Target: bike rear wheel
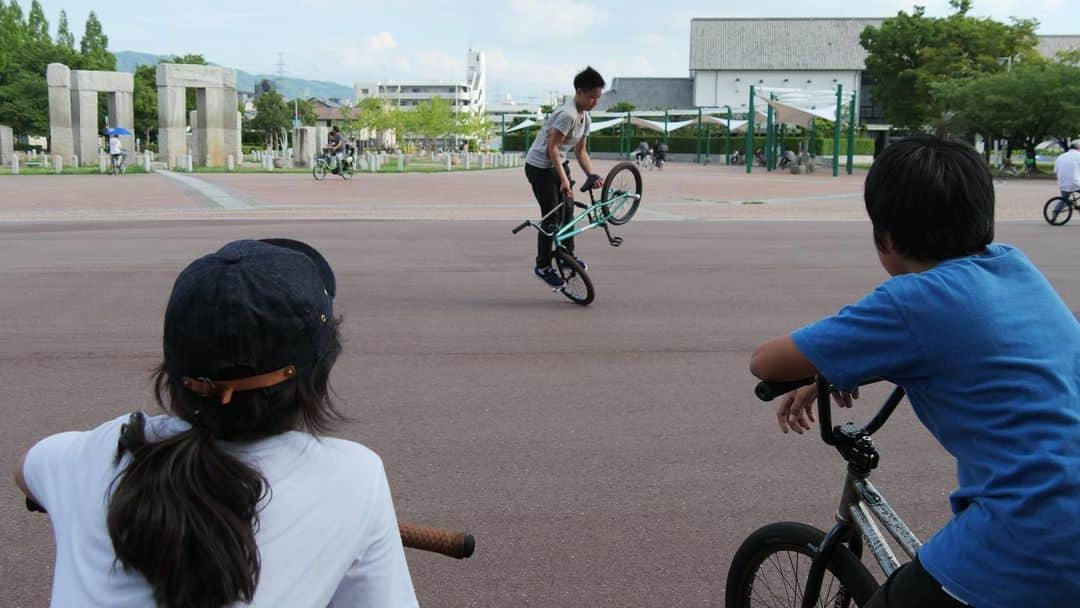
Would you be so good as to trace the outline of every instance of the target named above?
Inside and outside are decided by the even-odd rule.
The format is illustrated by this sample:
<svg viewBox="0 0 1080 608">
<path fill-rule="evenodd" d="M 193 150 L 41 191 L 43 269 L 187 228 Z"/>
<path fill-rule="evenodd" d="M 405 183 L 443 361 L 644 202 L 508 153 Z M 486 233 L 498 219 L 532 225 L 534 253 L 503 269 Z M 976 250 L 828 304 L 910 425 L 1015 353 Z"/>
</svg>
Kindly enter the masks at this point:
<svg viewBox="0 0 1080 608">
<path fill-rule="evenodd" d="M 640 198 L 642 191 L 642 180 L 640 172 L 632 163 L 622 162 L 613 167 L 606 176 L 601 193 L 601 201 L 607 201 L 614 197 L 618 199 L 606 206 L 611 216 L 607 221 L 613 225 L 621 225 L 627 223 L 635 213 L 640 203 Z"/>
<path fill-rule="evenodd" d="M 317 162 L 313 168 L 312 173 L 315 180 L 320 181 L 324 179 L 326 175 L 327 171 L 327 166 L 322 162 Z"/>
<path fill-rule="evenodd" d="M 354 174 L 354 164 L 350 162 L 343 161 L 341 171 L 340 170 L 341 175 L 344 180 L 351 180 Z"/>
<path fill-rule="evenodd" d="M 800 608 L 815 549 L 824 540 L 825 532 L 801 523 L 783 522 L 768 525 L 756 531 L 741 544 L 729 568 L 726 584 L 726 608 L 779 607 Z M 838 547 L 827 566 L 818 601 L 815 605 L 824 608 L 844 608 L 864 605 L 877 588 L 877 582 L 856 557 L 845 547 Z"/>
<path fill-rule="evenodd" d="M 1044 206 L 1043 212 L 1044 218 L 1049 224 L 1057 226 L 1066 224 L 1071 217 L 1073 211 L 1073 207 L 1071 203 L 1061 196 L 1050 198 Z"/>
<path fill-rule="evenodd" d="M 580 305 L 585 306 L 591 303 L 596 295 L 590 278 L 573 257 L 563 249 L 557 249 L 555 253 L 555 267 L 566 284 L 560 291 L 572 301 Z"/>
</svg>

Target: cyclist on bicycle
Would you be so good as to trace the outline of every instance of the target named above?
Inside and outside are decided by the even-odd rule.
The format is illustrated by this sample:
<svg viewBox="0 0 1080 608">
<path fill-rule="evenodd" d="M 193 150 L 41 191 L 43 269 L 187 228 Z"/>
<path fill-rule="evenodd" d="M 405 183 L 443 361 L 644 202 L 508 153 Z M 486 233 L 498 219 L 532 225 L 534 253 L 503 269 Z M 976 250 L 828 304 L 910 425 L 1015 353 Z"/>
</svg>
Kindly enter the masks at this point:
<svg viewBox="0 0 1080 608">
<path fill-rule="evenodd" d="M 549 233 L 553 233 L 573 216 L 572 197 L 569 175 L 569 162 L 564 155 L 572 148 L 579 164 L 586 175 L 595 176 L 586 147 L 586 141 L 590 130 L 591 120 L 589 113 L 598 103 L 606 83 L 600 74 L 590 66 L 574 77 L 575 95 L 569 102 L 557 108 L 547 117 L 527 153 L 525 161 L 525 172 L 543 216 L 567 201 L 560 212 L 547 218 L 542 228 Z M 534 274 L 554 289 L 564 287 L 564 281 L 552 266 L 553 250 L 553 238 L 538 230 L 538 248 Z M 569 253 L 574 256 L 574 244 L 572 238 L 562 241 Z M 603 180 L 596 176 L 594 187 L 601 188 Z M 575 257 L 584 270 L 586 263 Z"/>
<path fill-rule="evenodd" d="M 826 318 L 759 346 L 751 359 L 751 372 L 768 381 L 794 380 L 820 374 L 845 393 L 834 398 L 849 407 L 859 380 L 880 376 L 903 387 L 919 419 L 957 461 L 958 488 L 950 497 L 953 519 L 923 546 L 913 561 L 896 571 L 866 605 L 872 608 L 958 606 L 965 604 L 982 608 L 1074 605 L 1080 594 L 1080 410 L 1080 324 L 1044 276 L 1019 250 L 994 241 L 994 190 L 988 166 L 976 152 L 965 145 L 924 136 L 908 138 L 885 149 L 868 173 L 864 195 L 878 258 L 891 278 L 859 301 Z M 786 395 L 776 411 L 781 430 L 802 433 L 811 427 L 816 387 L 808 386 Z"/>
<path fill-rule="evenodd" d="M 342 161 L 344 153 L 345 140 L 337 126 L 334 126 L 328 136 L 328 142 L 327 146 L 328 154 L 332 155 L 335 160 L 335 165 L 333 171 L 334 175 L 340 173 L 342 166 Z"/>
<path fill-rule="evenodd" d="M 115 132 L 110 136 L 109 143 L 109 152 L 111 159 L 114 172 L 118 172 L 122 169 L 123 155 L 123 151 L 121 141 L 119 137 Z"/>
<path fill-rule="evenodd" d="M 1062 200 L 1053 211 L 1055 215 L 1061 212 L 1066 206 L 1072 193 L 1080 191 L 1080 140 L 1073 140 L 1070 144 L 1070 149 L 1056 158 L 1054 167 Z"/>
<path fill-rule="evenodd" d="M 662 140 L 658 139 L 653 147 L 654 163 L 658 169 L 666 162 L 666 156 L 668 152 L 668 145 Z"/>
<path fill-rule="evenodd" d="M 650 149 L 648 144 L 643 139 L 639 144 L 639 145 L 635 153 L 635 157 L 636 161 L 640 164 L 646 156 L 650 155 Z"/>
</svg>

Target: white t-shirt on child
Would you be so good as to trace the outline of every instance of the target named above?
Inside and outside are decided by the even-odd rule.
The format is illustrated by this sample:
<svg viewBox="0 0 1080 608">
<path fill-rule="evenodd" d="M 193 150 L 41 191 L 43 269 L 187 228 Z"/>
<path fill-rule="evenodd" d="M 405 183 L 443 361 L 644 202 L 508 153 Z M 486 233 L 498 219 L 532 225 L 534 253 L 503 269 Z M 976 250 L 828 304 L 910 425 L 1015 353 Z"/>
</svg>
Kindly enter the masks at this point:
<svg viewBox="0 0 1080 608">
<path fill-rule="evenodd" d="M 263 472 L 271 490 L 261 506 L 256 540 L 261 558 L 261 571 L 252 606 L 322 607 L 327 606 L 413 607 L 418 606 L 405 559 L 389 487 L 380 457 L 359 443 L 333 438 L 318 438 L 294 430 L 250 444 L 220 443 L 227 451 Z M 105 525 L 109 485 L 131 458 L 127 454 L 119 467 L 113 465 L 121 426 L 128 419 L 126 415 L 89 431 L 60 433 L 41 440 L 28 452 L 23 473 L 29 490 L 48 511 L 55 531 L 56 557 L 51 606 L 153 607 L 152 588 L 139 573 L 125 571 L 118 563 Z M 147 438 L 152 441 L 186 429 L 187 423 L 168 416 L 147 418 Z"/>
</svg>

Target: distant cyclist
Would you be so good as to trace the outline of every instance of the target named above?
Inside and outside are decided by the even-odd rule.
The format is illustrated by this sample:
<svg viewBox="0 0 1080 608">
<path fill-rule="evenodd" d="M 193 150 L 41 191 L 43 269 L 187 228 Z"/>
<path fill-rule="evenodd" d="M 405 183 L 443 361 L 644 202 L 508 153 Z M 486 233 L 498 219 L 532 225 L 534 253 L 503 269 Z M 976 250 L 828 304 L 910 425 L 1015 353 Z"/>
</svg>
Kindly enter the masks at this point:
<svg viewBox="0 0 1080 608">
<path fill-rule="evenodd" d="M 328 152 L 335 160 L 335 166 L 333 170 L 334 175 L 340 173 L 342 165 L 342 161 L 345 149 L 345 141 L 338 127 L 334 126 L 328 137 L 328 145 L 327 143 Z"/>
<path fill-rule="evenodd" d="M 591 177 L 594 173 L 586 148 L 586 140 L 590 130 L 591 120 L 588 112 L 596 106 L 606 83 L 600 74 L 589 66 L 574 78 L 575 95 L 568 103 L 555 109 L 546 119 L 527 153 L 525 173 L 544 216 L 561 204 L 563 194 L 570 202 L 569 162 L 564 155 L 572 148 L 581 168 Z M 561 288 L 566 284 L 552 265 L 553 253 L 553 237 L 538 232 L 538 249 L 534 274 L 553 288 Z M 572 209 L 564 209 L 545 220 L 543 230 L 553 234 L 571 215 Z M 573 255 L 573 238 L 562 241 L 568 252 Z M 596 187 L 602 187 L 602 180 L 597 176 Z M 586 268 L 586 264 L 575 256 L 582 268 Z"/>
<path fill-rule="evenodd" d="M 1055 216 L 1062 211 L 1068 203 L 1069 197 L 1073 192 L 1080 191 L 1080 139 L 1071 141 L 1069 150 L 1057 157 L 1054 167 L 1062 200 L 1054 211 Z"/>
</svg>

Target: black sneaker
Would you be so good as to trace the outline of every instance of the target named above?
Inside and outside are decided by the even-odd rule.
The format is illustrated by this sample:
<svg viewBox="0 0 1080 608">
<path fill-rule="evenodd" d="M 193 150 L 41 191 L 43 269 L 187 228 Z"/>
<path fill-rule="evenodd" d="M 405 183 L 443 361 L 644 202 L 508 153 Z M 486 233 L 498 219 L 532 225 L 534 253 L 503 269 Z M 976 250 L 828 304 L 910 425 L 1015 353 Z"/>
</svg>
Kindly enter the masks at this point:
<svg viewBox="0 0 1080 608">
<path fill-rule="evenodd" d="M 554 289 L 559 289 L 565 287 L 565 282 L 558 274 L 552 266 L 542 267 L 538 267 L 534 268 L 534 274 L 548 285 Z"/>
<path fill-rule="evenodd" d="M 587 270 L 587 264 L 582 260 L 572 253 L 571 256 L 578 264 L 582 270 Z M 563 260 L 560 256 L 557 260 L 561 267 L 563 264 Z"/>
</svg>

